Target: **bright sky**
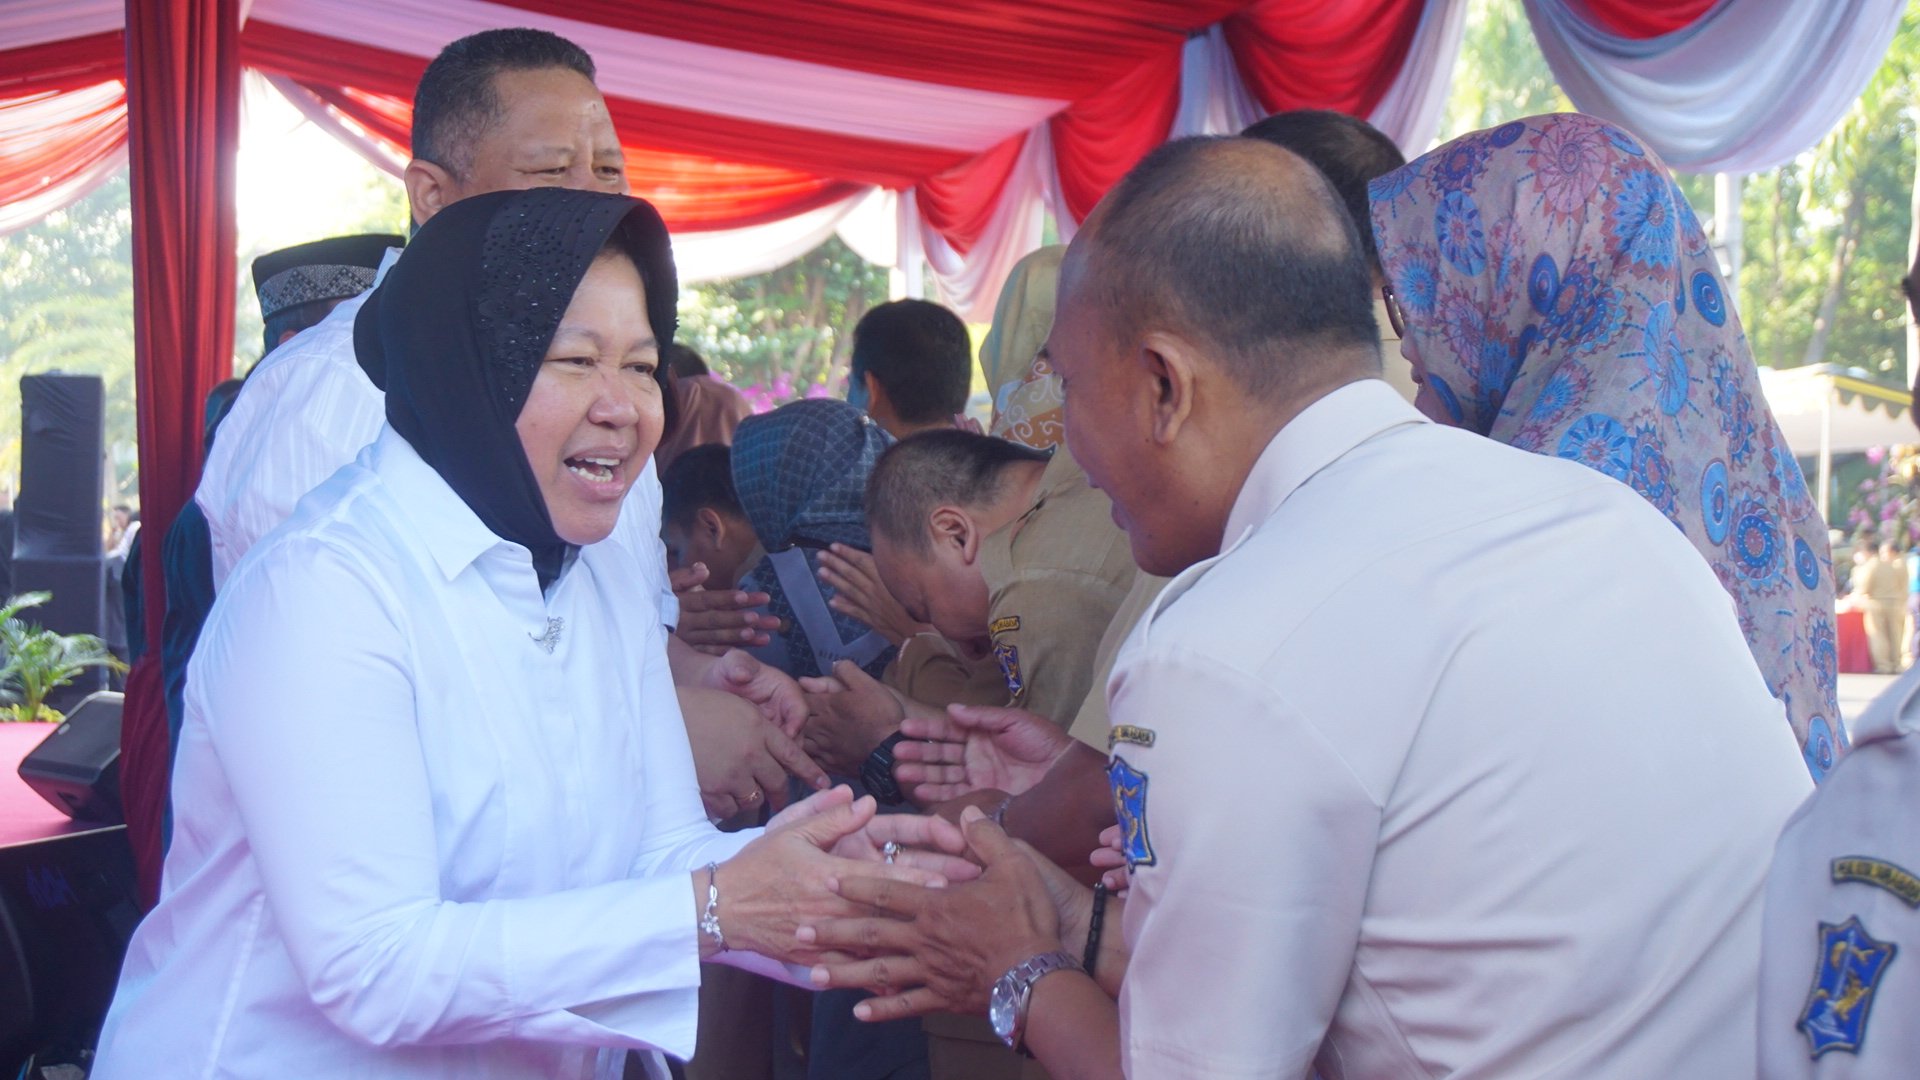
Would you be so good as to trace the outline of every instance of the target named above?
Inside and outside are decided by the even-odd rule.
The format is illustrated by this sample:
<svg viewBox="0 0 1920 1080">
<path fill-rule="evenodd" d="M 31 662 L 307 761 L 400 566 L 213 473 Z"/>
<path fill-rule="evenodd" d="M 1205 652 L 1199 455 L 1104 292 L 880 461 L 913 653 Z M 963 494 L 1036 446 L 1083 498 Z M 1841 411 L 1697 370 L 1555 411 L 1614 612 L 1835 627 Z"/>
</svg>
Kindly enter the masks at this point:
<svg viewBox="0 0 1920 1080">
<path fill-rule="evenodd" d="M 351 148 L 306 119 L 303 114 L 256 74 L 246 76 L 237 175 L 237 225 L 242 268 L 255 254 L 298 243 L 356 231 L 405 232 L 399 180 L 372 165 Z M 395 207 L 394 220 L 387 220 L 389 207 Z"/>
</svg>

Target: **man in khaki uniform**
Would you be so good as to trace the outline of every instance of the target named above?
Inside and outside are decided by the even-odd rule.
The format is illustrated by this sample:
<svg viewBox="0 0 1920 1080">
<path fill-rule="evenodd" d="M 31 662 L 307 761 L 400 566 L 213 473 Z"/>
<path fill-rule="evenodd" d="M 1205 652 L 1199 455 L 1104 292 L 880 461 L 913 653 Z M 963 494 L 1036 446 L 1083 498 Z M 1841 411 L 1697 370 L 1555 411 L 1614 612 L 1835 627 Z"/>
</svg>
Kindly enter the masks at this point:
<svg viewBox="0 0 1920 1080">
<path fill-rule="evenodd" d="M 1090 485 L 1064 448 L 1050 456 L 1005 440 L 954 430 L 917 435 L 889 450 L 876 467 L 868 489 L 869 526 L 879 575 L 913 620 L 930 624 L 966 655 L 991 658 L 1005 686 L 1000 701 L 1067 725 L 1096 690 L 1096 656 L 1136 573 L 1125 535 L 1114 523 L 1108 498 Z M 925 1020 L 934 1080 L 1031 1080 L 1046 1073 L 1004 1047 L 982 1018 L 936 1015 Z M 904 699 L 856 672 L 835 668 L 845 692 L 815 696 L 812 723 L 860 724 L 889 770 L 901 720 L 908 714 L 938 715 L 928 704 Z"/>
</svg>

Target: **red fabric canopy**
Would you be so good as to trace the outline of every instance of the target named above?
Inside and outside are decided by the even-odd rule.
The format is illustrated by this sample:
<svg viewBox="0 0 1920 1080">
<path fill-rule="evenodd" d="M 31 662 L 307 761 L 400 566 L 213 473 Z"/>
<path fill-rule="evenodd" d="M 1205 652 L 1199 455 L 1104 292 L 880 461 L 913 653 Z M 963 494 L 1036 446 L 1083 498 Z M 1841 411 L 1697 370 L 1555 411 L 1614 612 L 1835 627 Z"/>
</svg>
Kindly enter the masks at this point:
<svg viewBox="0 0 1920 1080">
<path fill-rule="evenodd" d="M 1661 36 L 1691 25 L 1719 4 L 1723 0 L 1668 0 L 1662 3 L 1650 3 L 1645 0 L 1579 0 L 1575 7 L 1584 9 L 1583 16 L 1595 26 L 1608 32 L 1630 38 L 1645 39 Z"/>
</svg>

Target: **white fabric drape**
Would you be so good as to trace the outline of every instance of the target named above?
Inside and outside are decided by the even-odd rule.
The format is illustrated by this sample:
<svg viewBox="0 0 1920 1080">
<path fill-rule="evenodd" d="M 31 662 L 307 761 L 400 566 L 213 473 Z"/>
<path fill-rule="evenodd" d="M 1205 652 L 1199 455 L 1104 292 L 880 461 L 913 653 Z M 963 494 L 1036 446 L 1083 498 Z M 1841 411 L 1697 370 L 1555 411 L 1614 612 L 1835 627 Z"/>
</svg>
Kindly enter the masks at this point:
<svg viewBox="0 0 1920 1080">
<path fill-rule="evenodd" d="M 605 94 L 723 116 L 911 145 L 978 152 L 1002 142 L 1009 133 L 1039 122 L 1066 106 L 1066 102 L 917 81 L 623 30 L 482 0 L 450 4 L 435 0 L 383 0 L 378 18 L 369 18 L 366 0 L 255 0 L 254 20 L 430 58 L 450 41 L 473 32 L 502 26 L 528 26 L 549 30 L 589 47 L 598 69 L 597 81 Z"/>
<path fill-rule="evenodd" d="M 350 119 L 340 114 L 289 77 L 275 75 L 264 77 L 267 82 L 301 112 L 306 119 L 346 145 L 374 166 L 396 177 L 402 176 L 408 159 L 391 149 L 385 142 L 366 133 Z M 256 75 L 250 71 L 245 74 L 250 79 Z"/>
<path fill-rule="evenodd" d="M 1435 141 L 1451 86 L 1452 71 L 1460 50 L 1466 24 L 1467 0 L 1427 0 L 1404 65 L 1368 120 L 1395 141 L 1409 158 L 1425 152 Z"/>
<path fill-rule="evenodd" d="M 5 126 L 0 132 L 0 157 L 7 156 L 14 147 L 26 154 L 55 131 L 65 138 L 78 118 L 96 114 L 96 110 L 109 110 L 124 94 L 118 81 L 79 90 L 8 103 L 4 110 Z M 30 194 L 0 203 L 0 235 L 25 227 L 82 198 L 127 165 L 125 138 L 114 139 L 110 131 L 95 131 L 95 138 L 118 143 L 110 150 L 105 150 L 62 174 L 44 175 L 35 180 L 40 186 Z M 124 124 L 124 105 L 118 111 L 118 119 L 105 121 L 109 124 Z"/>
<path fill-rule="evenodd" d="M 0 51 L 9 50 L 119 30 L 125 26 L 125 0 L 6 0 L 0 3 Z M 3 89 L 6 72 L 0 72 L 0 93 Z"/>
<path fill-rule="evenodd" d="M 923 257 L 934 276 L 940 299 L 971 323 L 989 323 L 1002 284 L 1020 258 L 1041 245 L 1049 187 L 1058 187 L 1049 128 L 1043 122 L 1030 131 L 988 224 L 967 254 L 958 253 L 941 235 L 926 225 L 914 199 L 902 200 L 902 225 L 914 238 L 903 252 L 903 261 Z"/>
<path fill-rule="evenodd" d="M 1841 119 L 1877 69 L 1897 29 L 1906 0 L 1725 0 L 1691 26 L 1654 39 L 1632 40 L 1601 31 L 1581 16 L 1574 0 L 1524 0 L 1537 40 L 1559 83 L 1577 109 L 1620 123 L 1643 138 L 1675 169 L 1699 172 L 1756 172 L 1779 166 L 1817 144 Z"/>
<path fill-rule="evenodd" d="M 1221 25 L 1215 24 L 1204 33 L 1188 38 L 1182 49 L 1180 100 L 1169 138 L 1178 138 L 1196 135 L 1234 135 L 1266 115 L 1242 80 Z"/>
</svg>

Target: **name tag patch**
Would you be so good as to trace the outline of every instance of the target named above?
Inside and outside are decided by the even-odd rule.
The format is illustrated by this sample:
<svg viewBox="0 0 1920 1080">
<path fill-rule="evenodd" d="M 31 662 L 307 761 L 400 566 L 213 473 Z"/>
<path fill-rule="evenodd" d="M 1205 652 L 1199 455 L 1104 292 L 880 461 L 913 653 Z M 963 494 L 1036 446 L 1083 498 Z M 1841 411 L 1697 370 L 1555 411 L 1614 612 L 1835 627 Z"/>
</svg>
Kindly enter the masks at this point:
<svg viewBox="0 0 1920 1080">
<path fill-rule="evenodd" d="M 1018 616 L 1005 616 L 992 621 L 990 625 L 990 635 L 994 636 L 1019 630 L 1022 622 Z"/>
<path fill-rule="evenodd" d="M 1872 938 L 1855 915 L 1839 925 L 1823 922 L 1819 924 L 1820 950 L 1810 996 L 1796 1027 L 1808 1038 L 1813 1059 L 1833 1050 L 1857 1053 L 1863 1042 L 1873 1000 L 1880 980 L 1897 952 L 1897 945 Z"/>
<path fill-rule="evenodd" d="M 1114 726 L 1109 734 L 1108 745 L 1110 753 L 1118 744 L 1131 744 L 1150 748 L 1155 744 L 1156 734 L 1152 729 L 1126 724 Z"/>
<path fill-rule="evenodd" d="M 1121 850 L 1131 868 L 1154 865 L 1156 860 L 1149 836 L 1146 809 L 1148 775 L 1130 765 L 1122 758 L 1114 756 L 1107 769 L 1117 819 L 1121 829 Z"/>
<path fill-rule="evenodd" d="M 1862 856 L 1850 856 L 1833 859 L 1831 865 L 1831 875 L 1833 883 L 1856 882 L 1883 889 L 1895 895 L 1910 907 L 1920 906 L 1920 878 L 1891 862 Z"/>
</svg>

